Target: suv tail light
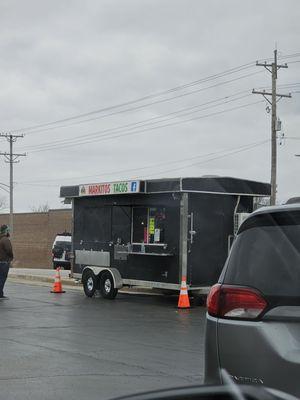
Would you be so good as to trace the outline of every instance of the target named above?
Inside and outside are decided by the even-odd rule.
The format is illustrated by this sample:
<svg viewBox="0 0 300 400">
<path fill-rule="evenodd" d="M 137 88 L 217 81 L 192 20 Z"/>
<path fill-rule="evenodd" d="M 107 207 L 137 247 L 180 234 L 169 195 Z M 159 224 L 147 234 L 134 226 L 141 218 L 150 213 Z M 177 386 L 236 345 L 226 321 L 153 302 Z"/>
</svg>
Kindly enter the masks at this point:
<svg viewBox="0 0 300 400">
<path fill-rule="evenodd" d="M 212 287 L 207 299 L 207 309 L 209 314 L 215 317 L 224 318 L 253 319 L 257 319 L 265 310 L 268 304 L 259 291 L 252 288 L 217 284 Z"/>
</svg>

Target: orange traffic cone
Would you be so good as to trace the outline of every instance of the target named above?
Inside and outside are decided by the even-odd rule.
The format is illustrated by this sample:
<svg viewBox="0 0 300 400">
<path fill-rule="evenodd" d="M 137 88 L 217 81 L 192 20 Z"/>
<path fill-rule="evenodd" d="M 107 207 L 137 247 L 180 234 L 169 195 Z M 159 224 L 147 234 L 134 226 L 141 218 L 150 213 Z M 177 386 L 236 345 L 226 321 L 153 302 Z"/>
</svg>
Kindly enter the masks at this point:
<svg viewBox="0 0 300 400">
<path fill-rule="evenodd" d="M 182 279 L 180 293 L 178 303 L 178 308 L 190 308 L 190 304 L 187 287 L 186 280 L 186 279 L 185 275 Z"/>
<path fill-rule="evenodd" d="M 51 293 L 65 293 L 65 291 L 63 291 L 61 279 L 60 272 L 60 268 L 57 268 L 56 271 L 55 278 L 53 286 Z"/>
</svg>

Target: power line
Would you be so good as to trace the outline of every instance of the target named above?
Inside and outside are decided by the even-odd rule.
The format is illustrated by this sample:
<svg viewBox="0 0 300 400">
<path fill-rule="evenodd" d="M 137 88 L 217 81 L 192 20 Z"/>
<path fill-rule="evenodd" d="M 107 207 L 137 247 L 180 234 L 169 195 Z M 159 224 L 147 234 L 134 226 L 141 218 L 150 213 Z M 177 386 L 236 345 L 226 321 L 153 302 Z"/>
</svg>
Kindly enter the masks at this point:
<svg viewBox="0 0 300 400">
<path fill-rule="evenodd" d="M 139 129 L 143 127 L 163 122 L 202 111 L 212 108 L 219 107 L 219 106 L 251 96 L 252 95 L 248 94 L 238 97 L 236 97 L 240 94 L 244 93 L 248 93 L 248 90 L 238 92 L 232 95 L 226 96 L 197 105 L 185 108 L 172 112 L 158 116 L 153 117 L 133 123 L 122 125 L 118 127 L 110 128 L 99 131 L 70 138 L 43 143 L 36 145 L 28 145 L 22 148 L 29 148 L 33 149 L 42 148 L 59 144 L 64 144 L 68 143 L 75 142 L 84 138 L 90 138 L 94 136 L 109 136 L 107 135 L 100 135 L 105 133 L 107 134 L 125 130 L 126 133 L 129 130 L 135 129 Z M 161 119 L 168 116 L 173 116 L 170 118 Z M 233 97 L 235 97 L 232 100 L 228 100 Z M 207 107 L 203 106 L 210 105 Z"/>
<path fill-rule="evenodd" d="M 69 144 L 60 146 L 55 146 L 42 149 L 38 150 L 33 150 L 32 153 L 51 150 L 55 149 L 78 146 L 79 145 L 108 140 L 120 138 L 155 130 L 163 128 L 177 125 L 209 117 L 214 116 L 235 110 L 253 105 L 263 101 L 259 101 L 250 103 L 240 106 L 220 111 L 208 114 L 201 116 L 188 119 L 176 122 L 166 124 L 158 126 L 151 127 L 131 132 L 125 131 L 125 133 L 113 135 L 113 136 L 107 134 L 97 137 L 93 139 L 81 141 L 76 143 L 69 142 Z"/>
<path fill-rule="evenodd" d="M 8 193 L 9 194 L 10 193 L 8 189 L 7 188 L 2 186 L 4 184 L 0 184 L 0 189 Z"/>
<path fill-rule="evenodd" d="M 224 150 L 220 150 L 221 151 L 213 152 L 209 153 L 195 156 L 182 159 L 179 159 L 171 161 L 163 162 L 156 164 L 152 164 L 147 166 L 135 168 L 132 168 L 125 170 L 124 169 L 111 172 L 105 172 L 101 174 L 103 175 L 113 175 L 122 173 L 127 172 L 132 172 L 138 170 L 142 170 L 156 167 L 161 166 L 163 166 L 181 162 L 191 161 L 191 160 L 205 157 L 218 154 L 220 153 L 224 153 Z M 99 175 L 98 173 L 97 175 L 93 174 L 95 175 L 90 175 L 82 176 L 74 178 L 75 177 L 69 178 L 59 178 L 44 180 L 42 180 L 44 182 L 47 181 L 47 182 L 51 181 L 64 180 L 69 180 L 78 179 L 89 178 L 94 177 Z M 36 182 L 40 182 L 41 180 L 37 180 L 33 181 L 31 181 L 28 183 Z M 248 145 L 242 145 L 244 146 L 239 146 L 238 148 L 250 146 Z M 23 182 L 23 183 L 27 183 L 28 182 Z M 233 148 L 236 149 L 236 147 Z"/>
<path fill-rule="evenodd" d="M 230 149 L 217 151 L 191 157 L 169 161 L 153 164 L 144 167 L 132 168 L 124 170 L 125 169 L 114 171 L 102 172 L 101 176 L 114 175 L 119 175 L 120 173 L 124 173 L 137 171 L 164 166 L 174 164 L 180 163 L 216 155 L 221 154 L 222 157 L 226 156 L 229 151 L 231 156 L 231 151 L 236 151 L 247 150 L 251 148 L 256 146 L 261 145 L 269 141 L 270 140 L 264 140 L 240 146 L 231 148 Z M 48 184 L 46 185 L 41 185 L 35 182 L 48 182 L 64 180 L 84 179 L 88 178 L 99 177 L 99 174 L 94 174 L 92 175 L 88 175 L 76 177 L 68 178 L 64 178 L 44 179 L 31 181 L 19 182 L 17 184 L 33 186 L 52 186 Z M 59 185 L 52 185 L 56 187 Z"/>
<path fill-rule="evenodd" d="M 129 101 L 106 107 L 96 110 L 85 113 L 79 114 L 61 119 L 41 124 L 39 124 L 23 128 L 12 130 L 11 133 L 22 131 L 27 131 L 56 124 L 59 123 L 69 121 L 74 119 L 83 118 L 91 115 L 96 114 L 125 106 L 130 105 L 146 100 L 164 95 L 176 91 L 180 90 L 216 79 L 239 72 L 254 66 L 254 62 L 250 62 L 224 71 L 216 74 L 211 75 L 207 77 L 181 85 L 165 90 L 156 93 L 143 96 L 138 98 L 134 100 Z"/>
<path fill-rule="evenodd" d="M 291 82 L 293 83 L 288 83 L 277 85 L 277 87 L 282 87 L 291 86 L 295 86 L 300 85 L 300 82 Z"/>
<path fill-rule="evenodd" d="M 106 107 L 96 110 L 85 113 L 79 114 L 49 122 L 12 130 L 11 129 L 11 133 L 16 133 L 22 131 L 28 131 L 35 130 L 39 128 L 55 125 L 59 123 L 70 121 L 75 119 L 82 118 L 92 115 L 118 108 L 128 105 L 134 104 L 148 99 L 157 97 L 173 92 L 180 90 L 183 90 L 190 87 L 216 79 L 248 69 L 254 66 L 254 62 L 249 62 L 239 66 L 228 69 L 219 73 L 214 74 L 201 79 L 200 79 L 162 91 L 156 93 L 143 96 L 134 100 L 129 101 Z M 282 59 L 295 57 L 300 55 L 300 53 L 295 53 L 278 57 Z"/>
<path fill-rule="evenodd" d="M 37 124 L 32 126 L 16 129 L 11 131 L 11 133 L 14 133 L 22 131 L 26 131 L 35 130 L 39 128 L 58 124 L 59 123 L 70 121 L 75 119 L 82 118 L 95 114 L 96 114 L 114 109 L 133 104 L 146 100 L 157 97 L 174 92 L 179 90 L 183 90 L 190 87 L 216 79 L 236 73 L 253 67 L 254 65 L 253 61 L 226 70 L 194 81 L 152 94 L 146 95 L 141 97 L 134 100 L 129 101 L 106 107 L 96 110 L 85 113 L 75 115 L 70 117 L 64 118 L 49 122 L 41 124 Z M 279 57 L 280 59 L 291 58 L 295 57 L 300 56 L 300 52 L 292 54 L 284 55 Z"/>
<path fill-rule="evenodd" d="M 197 89 L 189 92 L 151 102 L 137 106 L 115 111 L 96 117 L 80 121 L 73 122 L 69 124 L 54 126 L 43 129 L 38 130 L 34 130 L 30 132 L 26 133 L 26 135 L 45 132 L 58 129 L 85 123 L 105 118 L 116 115 L 123 114 L 128 112 L 140 110 L 153 105 L 160 104 L 171 101 L 175 99 L 182 98 L 188 96 L 210 89 L 225 85 L 248 77 L 261 73 L 261 71 L 255 72 L 248 74 L 229 80 L 221 82 L 202 88 Z"/>
<path fill-rule="evenodd" d="M 286 89 L 298 89 L 299 85 L 300 87 L 300 82 L 294 83 L 289 83 L 277 85 L 277 88 Z M 272 88 L 270 87 L 269 87 L 262 86 L 258 88 L 261 90 L 272 90 Z"/>
<path fill-rule="evenodd" d="M 282 60 L 291 58 L 298 57 L 300 56 L 300 52 L 297 52 L 297 53 L 286 55 L 278 56 L 278 59 Z M 266 61 L 272 60 L 272 58 L 270 58 Z"/>
<path fill-rule="evenodd" d="M 125 133 L 113 135 L 102 135 L 93 139 L 79 141 L 75 143 L 69 142 L 69 144 L 59 145 L 55 145 L 51 147 L 50 146 L 36 150 L 32 150 L 31 153 L 37 153 L 47 151 L 55 150 L 65 148 L 75 147 L 80 145 L 108 140 L 116 139 L 143 133 L 163 128 L 177 125 L 206 118 L 219 115 L 236 110 L 244 108 L 264 102 L 263 100 L 259 101 L 253 102 L 231 108 L 204 115 L 175 122 L 157 126 L 147 128 L 131 132 L 125 131 Z"/>
<path fill-rule="evenodd" d="M 205 164 L 205 163 L 219 159 L 226 157 L 246 151 L 270 142 L 270 138 L 266 140 L 247 145 L 236 150 L 231 151 L 225 154 L 211 158 L 210 159 L 199 162 L 192 163 L 188 165 L 163 171 L 164 173 L 178 171 L 176 170 L 182 169 L 189 168 L 193 166 Z M 158 172 L 156 173 L 148 174 L 147 177 L 152 176 L 160 175 L 161 173 L 162 172 Z M 139 176 L 133 178 L 137 179 L 141 179 L 147 176 Z"/>
</svg>

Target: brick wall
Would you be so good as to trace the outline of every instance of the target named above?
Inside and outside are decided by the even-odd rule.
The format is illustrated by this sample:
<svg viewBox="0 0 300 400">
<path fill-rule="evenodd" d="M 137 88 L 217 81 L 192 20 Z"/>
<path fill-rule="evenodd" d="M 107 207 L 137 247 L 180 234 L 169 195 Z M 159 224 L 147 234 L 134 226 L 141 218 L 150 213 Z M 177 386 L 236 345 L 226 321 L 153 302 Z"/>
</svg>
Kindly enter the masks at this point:
<svg viewBox="0 0 300 400">
<path fill-rule="evenodd" d="M 68 209 L 62 209 L 60 210 L 49 210 L 49 212 L 18 213 L 14 214 L 14 224 L 13 247 L 15 258 L 13 266 L 21 268 L 52 268 L 52 262 L 51 255 L 52 245 L 56 234 L 64 231 L 71 232 L 72 211 Z M 0 225 L 5 224 L 9 224 L 9 214 L 0 214 Z"/>
</svg>

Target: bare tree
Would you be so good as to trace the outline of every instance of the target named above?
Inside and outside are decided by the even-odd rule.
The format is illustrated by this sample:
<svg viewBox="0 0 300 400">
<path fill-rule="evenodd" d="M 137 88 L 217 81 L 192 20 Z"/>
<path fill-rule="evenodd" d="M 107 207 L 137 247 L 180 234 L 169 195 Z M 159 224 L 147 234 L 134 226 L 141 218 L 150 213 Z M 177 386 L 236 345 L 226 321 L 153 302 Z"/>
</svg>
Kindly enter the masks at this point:
<svg viewBox="0 0 300 400">
<path fill-rule="evenodd" d="M 255 210 L 262 207 L 269 206 L 270 204 L 270 197 L 266 197 L 268 196 L 264 197 L 259 197 L 254 200 L 254 210 Z"/>
<path fill-rule="evenodd" d="M 7 202 L 5 197 L 0 197 L 0 210 L 6 209 L 7 207 Z"/>
<path fill-rule="evenodd" d="M 46 204 L 42 204 L 36 207 L 37 206 L 31 206 L 30 208 L 32 212 L 39 213 L 48 212 L 50 208 L 48 203 L 44 203 Z"/>
</svg>

